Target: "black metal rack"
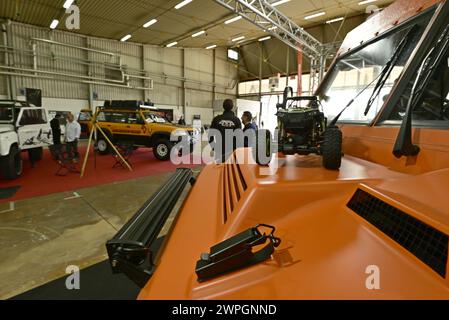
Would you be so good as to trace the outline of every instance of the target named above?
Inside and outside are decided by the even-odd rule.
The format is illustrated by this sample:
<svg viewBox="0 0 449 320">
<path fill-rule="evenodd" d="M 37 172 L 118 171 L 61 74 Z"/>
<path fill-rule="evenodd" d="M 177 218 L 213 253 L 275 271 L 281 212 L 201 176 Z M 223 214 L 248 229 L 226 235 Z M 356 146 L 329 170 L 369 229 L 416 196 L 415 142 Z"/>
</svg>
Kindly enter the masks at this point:
<svg viewBox="0 0 449 320">
<path fill-rule="evenodd" d="M 118 232 L 106 245 L 109 258 L 113 273 L 124 273 L 139 286 L 143 287 L 148 281 L 155 269 L 154 260 L 156 252 L 152 252 L 151 248 L 158 238 L 160 232 L 175 206 L 178 200 L 188 183 L 194 183 L 193 173 L 191 169 L 183 168 L 179 168 L 169 179 L 136 213 Z"/>
</svg>

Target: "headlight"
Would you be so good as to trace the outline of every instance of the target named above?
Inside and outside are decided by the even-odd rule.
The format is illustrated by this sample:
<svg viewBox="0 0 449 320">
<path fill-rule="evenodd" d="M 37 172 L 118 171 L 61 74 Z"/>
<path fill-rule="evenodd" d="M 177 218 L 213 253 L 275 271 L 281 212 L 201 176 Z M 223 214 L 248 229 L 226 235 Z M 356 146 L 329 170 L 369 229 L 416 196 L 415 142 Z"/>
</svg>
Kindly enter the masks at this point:
<svg viewBox="0 0 449 320">
<path fill-rule="evenodd" d="M 188 134 L 188 132 L 184 130 L 177 130 L 173 132 L 173 135 L 176 136 L 187 136 Z"/>
</svg>

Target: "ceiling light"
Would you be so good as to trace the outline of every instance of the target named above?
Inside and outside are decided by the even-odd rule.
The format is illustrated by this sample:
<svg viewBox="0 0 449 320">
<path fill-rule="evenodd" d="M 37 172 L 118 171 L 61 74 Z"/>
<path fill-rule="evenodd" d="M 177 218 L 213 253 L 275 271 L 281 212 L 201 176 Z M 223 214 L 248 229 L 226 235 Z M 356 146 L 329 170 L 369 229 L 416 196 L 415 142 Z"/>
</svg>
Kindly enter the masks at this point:
<svg viewBox="0 0 449 320">
<path fill-rule="evenodd" d="M 337 18 L 336 18 L 326 21 L 326 24 L 329 24 L 344 20 L 344 17 L 339 17 Z"/>
<path fill-rule="evenodd" d="M 362 1 L 357 4 L 362 5 L 363 5 L 375 2 L 378 0 L 365 0 L 363 1 Z"/>
<path fill-rule="evenodd" d="M 271 36 L 266 36 L 268 37 L 264 37 L 257 40 L 261 42 L 264 41 L 271 39 Z"/>
<path fill-rule="evenodd" d="M 66 0 L 63 6 L 63 8 L 67 9 L 70 8 L 74 1 L 75 0 Z"/>
<path fill-rule="evenodd" d="M 172 42 L 166 45 L 166 47 L 169 47 L 167 48 L 175 46 L 178 42 L 174 41 L 176 42 Z"/>
<path fill-rule="evenodd" d="M 326 12 L 322 11 L 323 12 L 319 12 L 305 17 L 304 19 L 307 20 L 322 16 L 326 14 Z"/>
<path fill-rule="evenodd" d="M 217 47 L 217 45 L 211 45 L 205 48 L 208 49 L 206 50 L 212 49 Z"/>
<path fill-rule="evenodd" d="M 158 21 L 157 19 L 153 19 L 149 21 L 142 26 L 145 28 L 147 28 L 154 24 Z"/>
<path fill-rule="evenodd" d="M 196 33 L 192 34 L 192 37 L 197 37 L 203 34 L 205 34 L 205 31 L 203 30 L 201 31 L 200 31 Z"/>
<path fill-rule="evenodd" d="M 54 19 L 51 24 L 50 27 L 52 29 L 56 29 L 57 25 L 58 27 L 59 21 L 56 19 Z"/>
<path fill-rule="evenodd" d="M 126 42 L 128 40 L 132 37 L 129 33 L 128 35 L 124 36 L 120 41 L 122 42 Z"/>
<path fill-rule="evenodd" d="M 229 24 L 239 20 L 243 18 L 241 16 L 237 16 L 235 17 L 230 19 L 224 22 L 225 24 Z"/>
<path fill-rule="evenodd" d="M 276 6 L 289 2 L 291 1 L 289 0 L 280 0 L 278 1 L 277 1 L 271 4 L 271 6 L 275 7 Z"/>
<path fill-rule="evenodd" d="M 179 3 L 175 6 L 175 9 L 179 9 L 192 2 L 194 0 L 185 0 Z"/>
<path fill-rule="evenodd" d="M 273 30 L 277 29 L 277 26 L 273 26 L 273 27 L 268 28 L 268 30 L 272 31 Z"/>
<path fill-rule="evenodd" d="M 231 40 L 234 42 L 241 40 L 245 38 L 245 36 L 240 36 Z"/>
</svg>

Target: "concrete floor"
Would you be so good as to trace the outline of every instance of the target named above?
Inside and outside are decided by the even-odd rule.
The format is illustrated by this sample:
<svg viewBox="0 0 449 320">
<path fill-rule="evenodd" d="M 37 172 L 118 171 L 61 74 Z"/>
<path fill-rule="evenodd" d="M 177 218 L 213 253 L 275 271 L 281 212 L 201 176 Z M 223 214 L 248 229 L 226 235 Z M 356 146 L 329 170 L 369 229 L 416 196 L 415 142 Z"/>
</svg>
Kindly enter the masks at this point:
<svg viewBox="0 0 449 320">
<path fill-rule="evenodd" d="M 61 193 L 15 202 L 13 211 L 8 203 L 0 204 L 0 299 L 6 299 L 66 275 L 65 271 L 67 266 L 75 265 L 82 269 L 107 258 L 105 244 L 120 228 L 166 180 L 171 174 L 148 177 L 78 190 L 74 193 Z M 169 225 L 174 215 L 167 221 Z"/>
</svg>

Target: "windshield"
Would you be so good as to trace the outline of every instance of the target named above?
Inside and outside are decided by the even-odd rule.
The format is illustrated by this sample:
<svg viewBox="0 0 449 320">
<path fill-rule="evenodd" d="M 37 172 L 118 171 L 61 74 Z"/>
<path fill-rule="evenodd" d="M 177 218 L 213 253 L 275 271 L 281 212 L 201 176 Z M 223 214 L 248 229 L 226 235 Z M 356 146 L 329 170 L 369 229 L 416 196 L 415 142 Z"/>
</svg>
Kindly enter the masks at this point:
<svg viewBox="0 0 449 320">
<path fill-rule="evenodd" d="M 4 103 L 0 102 L 0 122 L 12 122 L 13 120 L 13 112 L 14 104 L 10 103 Z"/>
<path fill-rule="evenodd" d="M 396 82 L 399 78 L 404 67 L 421 37 L 432 14 L 427 13 L 412 24 L 405 26 L 357 51 L 343 57 L 336 63 L 318 95 L 323 106 L 327 119 L 332 120 L 353 99 L 360 94 L 351 106 L 341 114 L 340 121 L 366 123 L 371 122 L 382 107 Z M 394 65 L 389 65 L 390 69 L 386 78 L 382 79 L 382 73 L 393 60 Z M 400 49 L 401 54 L 394 60 L 395 53 Z M 376 87 L 380 79 L 382 87 Z M 369 111 L 365 116 L 365 110 Z M 410 30 L 416 25 L 412 32 Z"/>
<path fill-rule="evenodd" d="M 92 113 L 89 111 L 82 111 L 79 113 L 78 120 L 79 121 L 90 121 L 92 117 Z"/>
<path fill-rule="evenodd" d="M 168 120 L 163 117 L 159 115 L 154 113 L 145 112 L 142 114 L 144 114 L 146 122 L 151 123 L 155 122 L 158 123 L 168 123 Z"/>
</svg>

